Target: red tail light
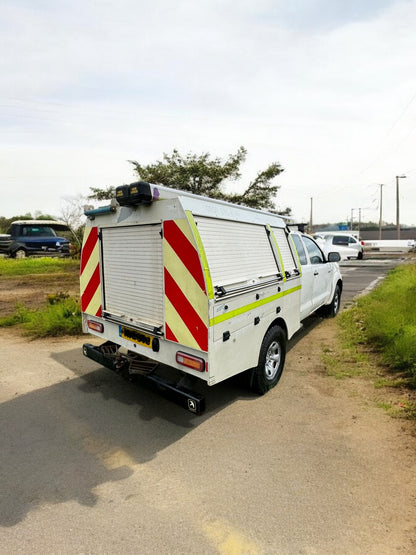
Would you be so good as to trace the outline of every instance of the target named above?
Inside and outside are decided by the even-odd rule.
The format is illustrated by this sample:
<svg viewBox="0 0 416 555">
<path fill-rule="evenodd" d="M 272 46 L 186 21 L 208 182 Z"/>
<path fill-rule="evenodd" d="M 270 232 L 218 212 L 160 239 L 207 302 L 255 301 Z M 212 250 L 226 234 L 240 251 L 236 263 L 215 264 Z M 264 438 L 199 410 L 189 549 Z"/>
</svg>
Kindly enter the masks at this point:
<svg viewBox="0 0 416 555">
<path fill-rule="evenodd" d="M 104 329 L 104 325 L 102 323 L 91 320 L 88 320 L 87 323 L 88 328 L 94 331 L 101 333 L 103 333 Z"/>
<path fill-rule="evenodd" d="M 205 372 L 205 361 L 201 358 L 190 355 L 180 351 L 176 352 L 176 361 L 177 363 L 197 371 L 201 372 Z"/>
</svg>

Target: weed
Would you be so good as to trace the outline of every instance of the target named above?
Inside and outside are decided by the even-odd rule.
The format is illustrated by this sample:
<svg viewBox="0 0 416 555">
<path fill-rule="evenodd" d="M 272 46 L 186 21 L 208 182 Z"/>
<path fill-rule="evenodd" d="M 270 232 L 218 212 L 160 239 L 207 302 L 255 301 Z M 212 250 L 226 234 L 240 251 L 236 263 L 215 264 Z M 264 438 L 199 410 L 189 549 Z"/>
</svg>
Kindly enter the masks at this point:
<svg viewBox="0 0 416 555">
<path fill-rule="evenodd" d="M 59 293 L 52 294 L 48 294 L 47 297 L 47 303 L 51 305 L 53 305 L 63 301 L 71 297 L 70 296 L 69 294 L 65 292 L 57 292 Z"/>
</svg>

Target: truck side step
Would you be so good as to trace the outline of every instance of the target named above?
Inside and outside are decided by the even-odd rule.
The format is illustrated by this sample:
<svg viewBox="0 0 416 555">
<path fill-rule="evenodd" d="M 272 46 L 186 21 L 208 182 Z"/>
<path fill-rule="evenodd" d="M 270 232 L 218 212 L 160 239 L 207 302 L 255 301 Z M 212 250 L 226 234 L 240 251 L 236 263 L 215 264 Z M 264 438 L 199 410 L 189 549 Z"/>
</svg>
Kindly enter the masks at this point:
<svg viewBox="0 0 416 555">
<path fill-rule="evenodd" d="M 140 371 L 137 369 L 141 362 L 135 362 L 130 369 L 127 359 L 124 368 L 131 375 L 139 375 L 139 379 L 158 391 L 158 393 L 189 411 L 198 415 L 205 411 L 205 397 L 199 394 L 170 380 L 154 374 L 155 367 L 148 369 L 146 374 L 146 362 L 143 360 L 144 368 Z M 117 356 L 117 346 L 113 343 L 109 341 L 99 346 L 95 346 L 91 344 L 87 343 L 83 345 L 83 354 L 87 357 L 107 368 L 117 373 L 121 373 L 121 369 L 120 360 Z"/>
</svg>

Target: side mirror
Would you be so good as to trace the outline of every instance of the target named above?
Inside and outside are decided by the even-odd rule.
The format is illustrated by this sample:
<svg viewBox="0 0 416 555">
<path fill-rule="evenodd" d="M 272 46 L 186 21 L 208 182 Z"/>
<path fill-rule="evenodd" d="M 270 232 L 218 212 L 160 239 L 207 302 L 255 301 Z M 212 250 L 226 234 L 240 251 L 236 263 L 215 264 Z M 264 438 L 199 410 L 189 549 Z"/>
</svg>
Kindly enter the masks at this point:
<svg viewBox="0 0 416 555">
<path fill-rule="evenodd" d="M 339 262 L 341 259 L 340 253 L 338 252 L 329 252 L 327 256 L 328 263 L 329 262 Z"/>
</svg>

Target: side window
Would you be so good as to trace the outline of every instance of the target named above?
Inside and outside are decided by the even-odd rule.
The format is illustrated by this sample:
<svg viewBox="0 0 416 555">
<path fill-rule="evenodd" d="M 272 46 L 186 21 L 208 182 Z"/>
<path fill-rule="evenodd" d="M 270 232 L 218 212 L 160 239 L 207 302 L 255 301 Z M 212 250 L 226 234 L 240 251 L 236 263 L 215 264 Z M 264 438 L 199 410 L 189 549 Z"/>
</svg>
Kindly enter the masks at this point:
<svg viewBox="0 0 416 555">
<path fill-rule="evenodd" d="M 305 265 L 308 263 L 306 253 L 303 245 L 301 240 L 299 236 L 294 234 L 295 235 L 291 235 L 291 236 L 293 240 L 298 254 L 301 265 Z"/>
<path fill-rule="evenodd" d="M 335 245 L 339 245 L 348 246 L 348 237 L 346 236 L 334 236 L 333 239 L 333 244 Z"/>
<path fill-rule="evenodd" d="M 319 264 L 324 263 L 324 258 L 322 252 L 319 248 L 314 241 L 307 237 L 303 237 L 303 240 L 305 245 L 308 252 L 311 263 L 312 264 Z"/>
<path fill-rule="evenodd" d="M 356 244 L 358 242 L 355 238 L 351 236 L 350 238 L 349 236 L 348 242 L 351 244 Z"/>
</svg>

